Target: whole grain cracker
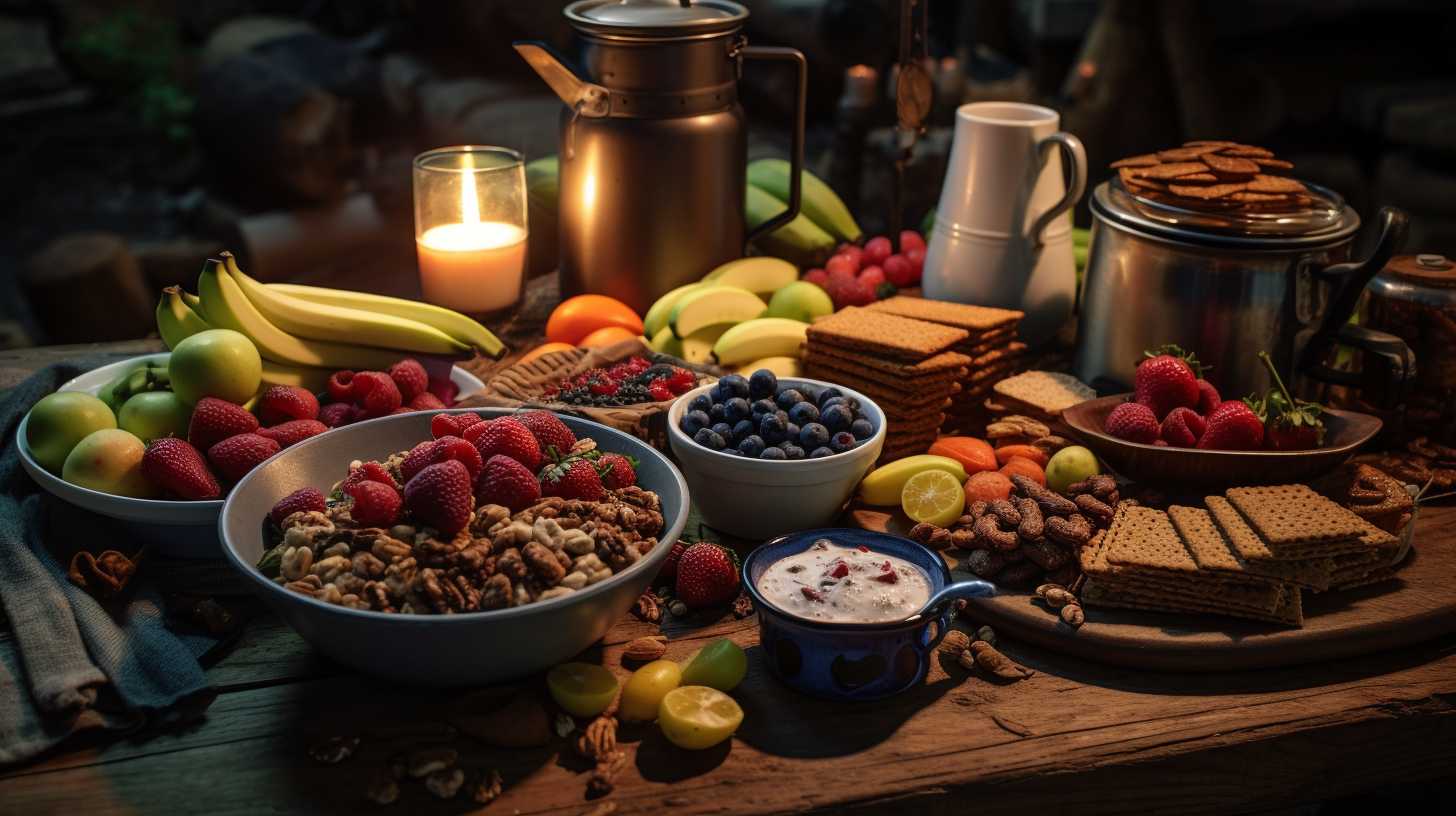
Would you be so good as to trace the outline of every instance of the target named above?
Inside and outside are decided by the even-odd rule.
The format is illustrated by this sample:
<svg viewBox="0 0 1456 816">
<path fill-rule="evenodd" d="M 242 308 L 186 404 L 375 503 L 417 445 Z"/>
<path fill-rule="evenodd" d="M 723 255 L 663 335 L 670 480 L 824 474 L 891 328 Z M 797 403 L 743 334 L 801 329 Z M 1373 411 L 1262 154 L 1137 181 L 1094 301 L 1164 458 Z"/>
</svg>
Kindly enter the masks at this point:
<svg viewBox="0 0 1456 816">
<path fill-rule="evenodd" d="M 1089 579 L 1084 585 L 1080 596 L 1085 606 L 1093 607 L 1113 607 L 1147 611 L 1200 614 L 1214 614 L 1298 627 L 1303 625 L 1302 603 L 1299 592 L 1288 593 L 1281 597 L 1280 605 L 1272 612 L 1264 613 L 1248 610 L 1221 608 L 1215 604 L 1198 602 L 1181 602 L 1171 599 L 1148 599 L 1142 596 L 1127 597 L 1105 587 L 1095 579 Z"/>
<path fill-rule="evenodd" d="M 841 360 L 846 364 L 865 367 L 897 376 L 910 378 L 942 374 L 969 367 L 974 361 L 972 357 L 953 351 L 942 352 L 917 362 L 906 362 L 886 359 L 819 342 L 812 347 L 812 353 Z"/>
<path fill-rule="evenodd" d="M 1226 174 L 1253 175 L 1258 173 L 1259 165 L 1249 159 L 1210 153 L 1199 158 L 1210 168 L 1219 173 Z"/>
<path fill-rule="evenodd" d="M 1327 558 L 1308 561 L 1255 561 L 1246 559 L 1239 554 L 1239 549 L 1214 517 L 1211 510 L 1176 505 L 1169 508 L 1169 516 L 1200 569 L 1249 575 L 1289 583 L 1316 591 L 1321 591 L 1329 587 L 1332 562 Z M 1257 536 L 1243 524 L 1242 531 L 1234 534 L 1243 535 L 1258 541 Z M 1227 512 L 1238 515 L 1232 507 L 1227 507 Z"/>
<path fill-rule="evenodd" d="M 1024 404 L 1037 412 L 1054 415 L 1075 404 L 1095 398 L 1097 392 L 1069 374 L 1036 370 L 1032 370 L 998 381 L 994 386 L 994 393 Z"/>
<path fill-rule="evenodd" d="M 866 307 L 872 310 L 964 329 L 973 338 L 977 335 L 1008 327 L 1013 327 L 1025 316 L 1022 311 L 897 295 L 877 302 Z"/>
<path fill-rule="evenodd" d="M 1294 484 L 1263 487 L 1240 487 L 1227 490 L 1225 496 L 1273 551 L 1328 542 L 1341 542 L 1364 535 L 1367 531 L 1359 518 L 1338 504 L 1318 494 L 1306 485 Z"/>
<path fill-rule="evenodd" d="M 825 380 L 861 391 L 872 398 L 898 401 L 906 405 L 922 405 L 942 400 L 961 390 L 958 380 L 964 375 L 954 372 L 933 377 L 910 378 L 899 378 L 869 369 L 854 370 L 836 360 L 825 359 L 822 355 L 806 354 L 803 359 L 805 374 L 812 378 Z"/>
<path fill-rule="evenodd" d="M 812 346 L 817 340 L 847 348 L 859 349 L 895 359 L 917 362 L 945 350 L 969 336 L 965 330 L 926 321 L 910 319 L 882 311 L 874 311 L 859 307 L 847 307 L 811 324 L 807 330 L 808 343 Z"/>
</svg>

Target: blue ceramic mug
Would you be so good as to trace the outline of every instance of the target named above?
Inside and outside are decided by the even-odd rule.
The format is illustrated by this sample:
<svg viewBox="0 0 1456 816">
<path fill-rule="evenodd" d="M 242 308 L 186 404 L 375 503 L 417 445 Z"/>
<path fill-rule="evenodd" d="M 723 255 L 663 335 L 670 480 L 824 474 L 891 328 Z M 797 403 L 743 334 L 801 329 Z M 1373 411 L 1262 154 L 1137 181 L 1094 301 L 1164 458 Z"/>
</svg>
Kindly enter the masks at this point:
<svg viewBox="0 0 1456 816">
<path fill-rule="evenodd" d="M 848 528 L 828 528 L 799 532 L 774 539 L 752 551 L 742 567 L 746 586 L 754 601 L 759 622 L 761 648 L 773 674 L 788 685 L 807 694 L 837 700 L 874 700 L 897 694 L 924 681 L 934 649 L 949 628 L 957 599 L 994 595 L 994 586 L 981 580 L 954 582 L 944 562 L 934 551 L 900 536 Z M 863 547 L 910 562 L 921 569 L 929 580 L 932 596 L 923 611 L 904 620 L 878 623 L 825 622 L 799 617 L 773 606 L 758 590 L 758 581 L 770 565 L 785 557 L 801 553 L 822 537 L 842 546 Z"/>
</svg>

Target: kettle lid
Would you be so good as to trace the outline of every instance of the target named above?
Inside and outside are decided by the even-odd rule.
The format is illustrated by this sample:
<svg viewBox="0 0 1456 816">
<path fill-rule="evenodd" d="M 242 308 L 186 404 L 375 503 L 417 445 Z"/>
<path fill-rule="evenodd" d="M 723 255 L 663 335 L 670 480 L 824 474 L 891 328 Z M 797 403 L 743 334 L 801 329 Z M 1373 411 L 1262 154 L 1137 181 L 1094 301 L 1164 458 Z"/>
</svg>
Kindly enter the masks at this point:
<svg viewBox="0 0 1456 816">
<path fill-rule="evenodd" d="M 748 16 L 748 9 L 732 0 L 578 0 L 565 8 L 564 15 L 578 29 L 605 36 L 649 37 L 666 39 L 727 32 L 740 28 Z"/>
</svg>

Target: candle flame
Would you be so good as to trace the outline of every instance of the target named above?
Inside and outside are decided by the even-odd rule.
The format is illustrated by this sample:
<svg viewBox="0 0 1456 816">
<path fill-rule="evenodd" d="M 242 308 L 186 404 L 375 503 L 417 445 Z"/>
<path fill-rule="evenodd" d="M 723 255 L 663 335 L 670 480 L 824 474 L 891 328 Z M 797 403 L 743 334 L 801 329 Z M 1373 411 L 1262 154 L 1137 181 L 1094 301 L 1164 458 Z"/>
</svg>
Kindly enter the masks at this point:
<svg viewBox="0 0 1456 816">
<path fill-rule="evenodd" d="M 474 167 L 473 157 L 468 152 L 463 155 L 463 168 L 461 191 L 461 222 L 467 224 L 476 224 L 480 222 L 479 206 Z"/>
</svg>

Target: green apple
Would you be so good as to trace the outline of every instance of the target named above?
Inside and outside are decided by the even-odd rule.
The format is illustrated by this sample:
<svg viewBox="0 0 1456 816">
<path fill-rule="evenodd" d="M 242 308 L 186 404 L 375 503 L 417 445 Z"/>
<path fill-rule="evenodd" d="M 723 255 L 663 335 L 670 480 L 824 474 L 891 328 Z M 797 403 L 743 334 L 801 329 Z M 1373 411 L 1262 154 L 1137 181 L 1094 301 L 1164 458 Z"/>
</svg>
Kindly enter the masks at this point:
<svg viewBox="0 0 1456 816">
<path fill-rule="evenodd" d="M 67 457 L 75 446 L 92 432 L 118 427 L 113 411 L 100 399 L 84 392 L 55 392 L 41 399 L 30 410 L 27 425 L 26 441 L 32 455 L 41 466 L 52 473 L 60 474 Z"/>
<path fill-rule="evenodd" d="M 132 395 L 122 406 L 118 414 L 118 427 L 137 436 L 145 442 L 168 436 L 186 438 L 192 409 L 174 393 L 167 391 L 153 391 Z"/>
<path fill-rule="evenodd" d="M 244 334 L 226 329 L 211 329 L 199 332 L 180 341 L 170 354 L 169 371 L 173 390 L 187 405 L 195 405 L 202 397 L 211 396 L 240 404 L 252 397 L 259 388 L 262 372 L 261 358 L 255 346 Z"/>
<path fill-rule="evenodd" d="M 1084 480 L 1102 472 L 1097 459 L 1090 450 L 1082 446 L 1069 446 L 1058 451 L 1050 458 L 1045 469 L 1048 488 L 1058 493 L 1065 493 L 1070 485 Z"/>
<path fill-rule="evenodd" d="M 808 281 L 795 281 L 774 292 L 764 316 L 786 318 L 808 323 L 819 317 L 833 313 L 834 305 L 828 294 L 819 286 Z"/>
<path fill-rule="evenodd" d="M 141 465 L 146 446 L 136 435 L 123 430 L 113 428 L 94 431 L 77 443 L 66 458 L 62 470 L 62 478 L 72 484 L 110 494 L 139 498 L 148 498 L 156 495 L 157 490 L 142 474 Z"/>
</svg>

